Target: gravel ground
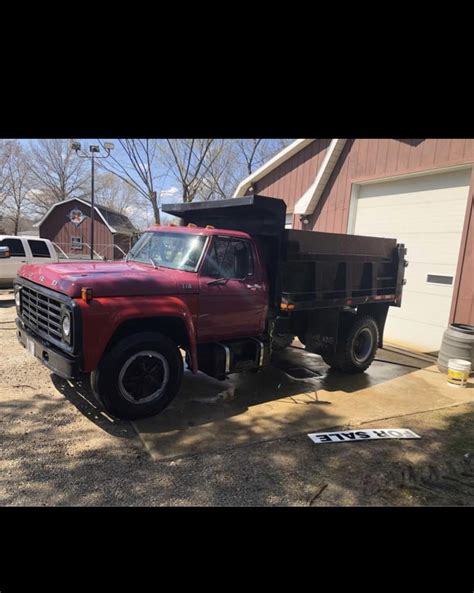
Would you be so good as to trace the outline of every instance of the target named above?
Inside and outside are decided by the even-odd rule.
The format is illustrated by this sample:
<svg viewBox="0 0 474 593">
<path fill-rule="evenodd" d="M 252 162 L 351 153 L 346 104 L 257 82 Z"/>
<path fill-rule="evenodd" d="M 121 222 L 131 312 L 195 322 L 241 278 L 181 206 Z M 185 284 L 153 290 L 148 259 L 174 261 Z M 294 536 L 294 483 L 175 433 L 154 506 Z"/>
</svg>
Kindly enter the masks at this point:
<svg viewBox="0 0 474 593">
<path fill-rule="evenodd" d="M 468 505 L 473 503 L 474 481 L 474 406 L 469 404 L 443 410 L 375 424 L 379 426 L 401 426 L 415 430 L 424 438 L 418 441 L 381 441 L 333 445 L 315 445 L 304 435 L 236 448 L 225 452 L 199 455 L 166 462 L 154 462 L 149 457 L 130 423 L 113 422 L 96 409 L 86 385 L 74 390 L 67 382 L 50 375 L 48 370 L 26 353 L 16 340 L 13 321 L 15 314 L 10 294 L 0 297 L 0 478 L 0 504 L 12 506 L 32 505 L 37 506 L 65 505 L 70 506 L 180 506 L 184 505 L 217 506 L 281 505 L 287 506 L 374 505 Z"/>
</svg>

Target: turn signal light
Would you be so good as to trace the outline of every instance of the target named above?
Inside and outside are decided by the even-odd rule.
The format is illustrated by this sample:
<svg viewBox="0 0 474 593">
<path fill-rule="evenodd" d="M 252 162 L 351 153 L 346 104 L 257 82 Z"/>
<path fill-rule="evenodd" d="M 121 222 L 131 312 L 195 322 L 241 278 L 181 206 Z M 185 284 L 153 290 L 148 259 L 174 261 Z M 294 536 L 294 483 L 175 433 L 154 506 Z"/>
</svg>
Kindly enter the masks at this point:
<svg viewBox="0 0 474 593">
<path fill-rule="evenodd" d="M 90 288 L 83 287 L 81 290 L 81 297 L 83 301 L 87 303 L 91 301 L 93 297 L 92 296 L 92 288 L 88 287 Z"/>
<path fill-rule="evenodd" d="M 205 229 L 206 228 L 210 229 L 214 229 L 216 228 L 212 225 L 206 225 Z"/>
<path fill-rule="evenodd" d="M 188 225 L 186 226 L 191 227 L 195 227 L 193 228 L 197 227 L 197 225 L 193 223 L 188 223 Z"/>
</svg>

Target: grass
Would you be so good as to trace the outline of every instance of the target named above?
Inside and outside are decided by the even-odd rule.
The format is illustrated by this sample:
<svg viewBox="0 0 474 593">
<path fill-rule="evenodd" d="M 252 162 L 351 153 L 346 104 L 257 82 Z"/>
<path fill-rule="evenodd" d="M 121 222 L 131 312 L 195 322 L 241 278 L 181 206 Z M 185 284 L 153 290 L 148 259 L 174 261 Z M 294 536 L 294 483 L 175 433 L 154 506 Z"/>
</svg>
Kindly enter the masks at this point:
<svg viewBox="0 0 474 593">
<path fill-rule="evenodd" d="M 443 447 L 447 453 L 460 454 L 470 453 L 474 456 L 474 404 L 469 404 L 470 412 L 451 417 L 448 421 L 448 426 L 445 432 L 447 437 Z"/>
</svg>

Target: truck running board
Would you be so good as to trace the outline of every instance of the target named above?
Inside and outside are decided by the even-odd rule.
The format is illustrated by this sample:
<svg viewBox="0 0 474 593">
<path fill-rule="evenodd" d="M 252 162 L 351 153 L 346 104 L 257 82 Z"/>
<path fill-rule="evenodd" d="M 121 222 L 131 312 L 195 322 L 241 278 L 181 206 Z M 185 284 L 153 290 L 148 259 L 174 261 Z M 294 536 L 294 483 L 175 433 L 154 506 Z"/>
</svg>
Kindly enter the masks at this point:
<svg viewBox="0 0 474 593">
<path fill-rule="evenodd" d="M 218 342 L 199 345 L 197 349 L 198 355 L 198 366 L 199 370 L 211 376 L 221 380 L 225 379 L 227 375 L 233 373 L 254 371 L 259 369 L 265 365 L 269 349 L 265 347 L 264 342 L 256 338 L 244 338 L 223 342 Z"/>
</svg>

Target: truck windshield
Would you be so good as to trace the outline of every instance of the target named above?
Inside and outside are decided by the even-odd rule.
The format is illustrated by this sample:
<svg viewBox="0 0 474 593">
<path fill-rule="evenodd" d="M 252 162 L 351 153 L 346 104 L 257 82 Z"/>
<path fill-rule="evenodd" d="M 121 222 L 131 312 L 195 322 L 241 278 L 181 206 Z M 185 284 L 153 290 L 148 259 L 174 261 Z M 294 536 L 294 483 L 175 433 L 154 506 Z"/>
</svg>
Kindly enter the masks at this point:
<svg viewBox="0 0 474 593">
<path fill-rule="evenodd" d="M 145 232 L 129 252 L 127 256 L 127 261 L 136 261 L 162 267 L 170 268 L 187 271 L 196 271 L 205 243 L 206 237 L 202 235 L 197 235 L 185 233 L 161 232 Z"/>
</svg>

